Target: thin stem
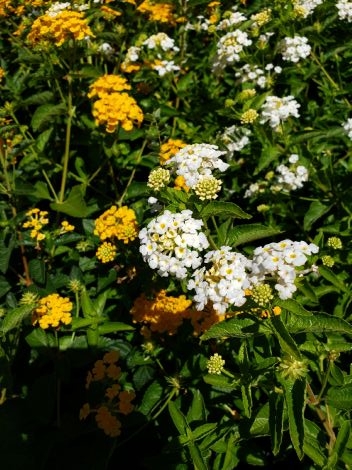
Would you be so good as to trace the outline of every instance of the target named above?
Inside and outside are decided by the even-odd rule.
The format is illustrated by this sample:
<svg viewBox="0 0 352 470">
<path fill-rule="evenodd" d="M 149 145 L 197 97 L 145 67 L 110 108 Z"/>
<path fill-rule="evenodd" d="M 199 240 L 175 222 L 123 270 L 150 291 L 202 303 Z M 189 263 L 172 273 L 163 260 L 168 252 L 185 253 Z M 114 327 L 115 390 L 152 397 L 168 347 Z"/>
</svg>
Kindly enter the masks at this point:
<svg viewBox="0 0 352 470">
<path fill-rule="evenodd" d="M 327 385 L 333 362 L 334 361 L 329 360 L 327 369 L 324 376 L 322 387 L 319 394 L 317 398 L 317 402 L 319 403 L 321 399 Z"/>
<path fill-rule="evenodd" d="M 314 393 L 310 385 L 311 384 L 307 384 L 307 392 L 309 397 L 309 401 L 311 405 L 313 405 L 316 412 L 328 435 L 330 439 L 329 442 L 329 450 L 331 451 L 334 446 L 336 440 L 336 436 L 333 430 L 332 424 L 331 421 L 328 416 L 324 413 L 320 407 L 318 399 L 314 394 Z"/>
<path fill-rule="evenodd" d="M 118 207 L 122 207 L 121 206 L 129 188 L 129 187 L 133 181 L 137 168 L 143 154 L 145 148 L 147 144 L 147 140 L 145 139 L 138 154 L 137 160 L 133 169 L 130 176 L 126 186 L 120 198 L 117 203 Z"/>
<path fill-rule="evenodd" d="M 67 105 L 68 106 L 67 110 L 67 114 L 68 114 L 66 127 L 65 148 L 63 160 L 63 165 L 61 185 L 59 196 L 59 203 L 62 203 L 64 201 L 67 178 L 68 170 L 68 165 L 70 153 L 71 131 L 72 125 L 72 121 L 75 110 L 75 107 L 72 106 L 72 89 L 71 82 L 69 79 L 69 85 Z"/>
<path fill-rule="evenodd" d="M 53 195 L 56 202 L 60 201 L 59 200 L 55 190 L 52 185 L 50 180 L 45 170 L 43 168 L 42 173 Z"/>
</svg>

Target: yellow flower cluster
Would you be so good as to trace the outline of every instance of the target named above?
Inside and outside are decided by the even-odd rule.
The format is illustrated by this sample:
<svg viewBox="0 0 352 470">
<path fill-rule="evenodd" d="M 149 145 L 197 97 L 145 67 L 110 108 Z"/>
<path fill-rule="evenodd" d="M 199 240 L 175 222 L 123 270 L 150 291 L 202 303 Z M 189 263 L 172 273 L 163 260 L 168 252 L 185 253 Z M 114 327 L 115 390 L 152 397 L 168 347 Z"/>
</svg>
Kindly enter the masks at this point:
<svg viewBox="0 0 352 470">
<path fill-rule="evenodd" d="M 134 211 L 126 206 L 118 208 L 114 204 L 110 209 L 106 210 L 99 218 L 95 220 L 95 225 L 94 234 L 99 236 L 100 240 L 112 239 L 116 238 L 126 244 L 136 238 L 138 233 L 138 227 L 136 219 L 136 215 Z"/>
<path fill-rule="evenodd" d="M 162 290 L 156 294 L 155 299 L 149 299 L 142 293 L 135 301 L 133 306 L 130 312 L 133 317 L 133 322 L 137 322 L 147 324 L 152 332 L 175 334 L 178 328 L 182 323 L 184 318 L 189 318 L 189 314 L 188 310 L 192 302 L 183 295 L 176 297 L 168 296 L 165 290 Z"/>
<path fill-rule="evenodd" d="M 49 221 L 47 217 L 48 213 L 47 211 L 41 211 L 37 207 L 27 212 L 26 215 L 29 219 L 29 220 L 23 223 L 23 228 L 31 228 L 30 237 L 34 239 L 38 242 L 44 239 L 46 235 L 41 232 L 43 227 L 49 223 Z"/>
<path fill-rule="evenodd" d="M 142 111 L 134 99 L 124 92 L 124 90 L 130 90 L 131 86 L 127 82 L 125 78 L 118 75 L 106 74 L 99 78 L 90 86 L 90 90 L 88 94 L 88 98 L 99 98 L 94 103 L 92 113 L 95 119 L 97 125 L 105 125 L 107 133 L 113 133 L 119 124 L 126 131 L 132 130 L 134 125 L 140 125 L 144 117 Z"/>
<path fill-rule="evenodd" d="M 113 93 L 131 89 L 131 85 L 128 84 L 127 80 L 123 77 L 119 75 L 105 74 L 97 79 L 91 86 L 90 84 L 90 90 L 87 96 L 91 98 L 95 97 L 102 98 Z"/>
<path fill-rule="evenodd" d="M 102 13 L 104 18 L 107 20 L 112 20 L 116 18 L 117 17 L 122 15 L 122 13 L 111 8 L 106 6 L 107 5 L 102 5 L 100 9 Z"/>
<path fill-rule="evenodd" d="M 112 261 L 115 259 L 117 251 L 116 246 L 114 245 L 110 242 L 103 242 L 98 248 L 96 254 L 97 259 L 98 259 L 103 263 L 107 263 Z"/>
<path fill-rule="evenodd" d="M 42 329 L 46 329 L 50 327 L 57 328 L 62 325 L 59 324 L 67 325 L 70 324 L 72 320 L 71 313 L 73 306 L 72 302 L 67 298 L 61 297 L 59 294 L 55 293 L 47 296 L 39 300 L 38 305 L 33 311 L 32 320 L 33 325 L 39 324 Z"/>
<path fill-rule="evenodd" d="M 144 117 L 141 109 L 137 104 L 135 100 L 126 93 L 112 93 L 101 98 L 94 102 L 92 113 L 97 125 L 105 126 L 106 132 L 113 133 L 119 124 L 125 131 L 131 131 L 135 125 L 139 126 L 142 122 Z"/>
<path fill-rule="evenodd" d="M 73 225 L 69 224 L 69 222 L 65 220 L 61 222 L 61 227 L 60 232 L 61 234 L 73 231 L 76 228 Z"/>
<path fill-rule="evenodd" d="M 98 427 L 104 431 L 107 436 L 116 437 L 121 434 L 121 423 L 118 418 L 118 414 L 128 415 L 133 411 L 134 407 L 131 402 L 135 397 L 135 392 L 127 390 L 122 390 L 119 380 L 121 376 L 121 369 L 118 365 L 119 355 L 118 351 L 110 351 L 104 355 L 102 360 L 96 361 L 92 370 L 88 372 L 86 382 L 86 390 L 90 389 L 94 382 L 103 382 L 105 392 L 101 403 L 98 403 L 96 407 L 92 407 L 89 403 L 85 403 L 80 410 L 80 419 L 86 419 L 91 413 L 95 413 L 95 419 Z"/>
<path fill-rule="evenodd" d="M 187 145 L 187 144 L 180 139 L 169 139 L 169 140 L 162 144 L 160 148 L 159 155 L 159 160 L 161 165 L 165 164 L 165 163 L 181 149 Z"/>
<path fill-rule="evenodd" d="M 44 41 L 53 41 L 54 44 L 59 47 L 66 41 L 72 39 L 80 41 L 88 37 L 94 37 L 92 32 L 87 23 L 82 12 L 68 10 L 64 10 L 53 16 L 46 14 L 35 19 L 32 25 L 30 33 L 28 35 L 28 41 L 34 45 Z"/>
<path fill-rule="evenodd" d="M 5 71 L 4 69 L 0 67 L 0 84 L 5 75 Z"/>
<path fill-rule="evenodd" d="M 175 25 L 175 18 L 173 14 L 174 6 L 169 3 L 155 3 L 149 0 L 145 0 L 137 7 L 137 11 L 141 11 L 140 12 L 148 15 L 149 20 L 162 23 L 166 23 L 170 25 Z"/>
</svg>

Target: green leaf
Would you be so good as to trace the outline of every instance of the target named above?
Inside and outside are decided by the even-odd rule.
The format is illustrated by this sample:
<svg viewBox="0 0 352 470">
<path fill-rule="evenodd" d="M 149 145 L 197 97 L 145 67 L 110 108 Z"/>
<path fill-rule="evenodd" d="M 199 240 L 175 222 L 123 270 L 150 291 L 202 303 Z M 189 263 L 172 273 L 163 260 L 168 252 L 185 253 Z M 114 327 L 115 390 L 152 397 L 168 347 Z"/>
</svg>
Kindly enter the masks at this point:
<svg viewBox="0 0 352 470">
<path fill-rule="evenodd" d="M 268 237 L 272 237 L 282 233 L 280 230 L 268 227 L 261 224 L 249 224 L 238 226 L 230 230 L 227 236 L 228 238 L 228 245 L 235 247 L 257 240 L 262 239 Z"/>
<path fill-rule="evenodd" d="M 299 333 L 303 332 L 320 333 L 332 332 L 339 333 L 352 334 L 352 326 L 346 321 L 328 314 L 322 313 L 312 314 L 311 316 L 303 315 L 297 315 L 292 313 L 287 316 L 286 327 L 290 333 Z"/>
<path fill-rule="evenodd" d="M 304 217 L 303 223 L 304 229 L 305 231 L 309 231 L 314 223 L 324 215 L 329 212 L 332 207 L 332 205 L 327 206 L 319 201 L 313 201 L 310 206 Z"/>
<path fill-rule="evenodd" d="M 187 431 L 190 429 L 187 422 L 186 418 L 173 401 L 169 401 L 168 405 L 168 409 L 173 422 L 175 426 L 180 434 L 187 434 Z"/>
<path fill-rule="evenodd" d="M 221 375 L 209 374 L 208 374 L 203 377 L 204 382 L 210 385 L 219 390 L 226 392 L 230 392 L 238 388 L 238 383 L 226 376 Z"/>
<path fill-rule="evenodd" d="M 9 262 L 15 243 L 16 238 L 13 234 L 9 239 L 7 245 L 6 245 L 4 240 L 1 241 L 0 250 L 0 271 L 4 274 L 5 274 L 7 270 L 9 265 Z"/>
<path fill-rule="evenodd" d="M 229 217 L 236 218 L 244 219 L 248 219 L 252 217 L 251 215 L 243 211 L 240 207 L 235 204 L 230 202 L 213 201 L 204 206 L 200 211 L 200 216 L 206 219 L 213 216 Z"/>
<path fill-rule="evenodd" d="M 274 304 L 292 313 L 299 315 L 307 316 L 311 317 L 312 313 L 304 308 L 300 303 L 293 299 L 291 299 L 283 300 L 279 298 L 275 298 L 273 302 L 273 304 Z"/>
<path fill-rule="evenodd" d="M 190 424 L 193 421 L 205 421 L 206 419 L 206 409 L 202 395 L 200 391 L 198 390 L 192 390 L 193 395 L 193 399 L 190 407 L 187 414 L 187 420 Z"/>
<path fill-rule="evenodd" d="M 53 127 L 52 127 L 48 129 L 47 129 L 40 134 L 36 139 L 36 146 L 39 151 L 39 152 L 43 152 L 50 138 L 53 131 Z"/>
<path fill-rule="evenodd" d="M 62 115 L 66 113 L 66 107 L 64 103 L 56 104 L 49 103 L 39 106 L 32 115 L 31 124 L 33 131 L 41 130 L 45 127 L 52 123 L 55 117 Z"/>
<path fill-rule="evenodd" d="M 289 432 L 291 439 L 293 445 L 299 459 L 302 460 L 304 454 L 303 447 L 305 434 L 304 429 L 304 413 L 306 402 L 306 381 L 302 379 L 294 380 L 281 377 L 281 383 L 284 389 L 285 400 L 289 426 Z"/>
<path fill-rule="evenodd" d="M 0 333 L 5 334 L 9 331 L 20 326 L 23 320 L 30 315 L 32 311 L 36 304 L 31 304 L 29 305 L 25 305 L 18 307 L 6 314 L 5 318 L 4 318 L 0 329 Z"/>
<path fill-rule="evenodd" d="M 40 328 L 36 328 L 30 333 L 25 337 L 26 341 L 30 347 L 35 348 L 54 348 L 56 345 L 55 337 L 50 333 L 48 333 L 42 329 Z"/>
<path fill-rule="evenodd" d="M 244 384 L 242 385 L 241 386 L 241 391 L 242 401 L 244 416 L 248 418 L 250 418 L 252 413 L 252 405 L 253 407 L 252 394 L 251 385 L 249 384 Z"/>
<path fill-rule="evenodd" d="M 29 262 L 29 270 L 31 279 L 41 285 L 44 285 L 46 281 L 46 270 L 45 263 L 43 260 L 39 259 L 31 259 Z"/>
<path fill-rule="evenodd" d="M 352 384 L 348 384 L 341 387 L 329 387 L 326 398 L 327 404 L 335 408 L 343 410 L 350 410 L 352 407 Z"/>
<path fill-rule="evenodd" d="M 323 438 L 322 436 L 321 429 L 316 424 L 306 419 L 304 421 L 304 427 L 305 431 L 303 448 L 304 452 L 313 462 L 319 466 L 319 468 L 323 468 L 327 460 L 325 453 L 326 443 L 323 434 Z"/>
<path fill-rule="evenodd" d="M 91 207 L 87 206 L 84 200 L 85 191 L 83 185 L 77 185 L 72 188 L 66 200 L 62 203 L 58 202 L 54 202 L 50 204 L 51 209 L 74 217 L 81 218 L 86 217 L 97 209 L 95 206 Z"/>
<path fill-rule="evenodd" d="M 239 316 L 226 320 L 222 321 L 211 326 L 201 337 L 201 341 L 218 338 L 235 337 L 239 338 L 243 338 L 250 337 L 255 335 L 262 334 L 270 332 L 270 330 L 266 324 L 258 319 L 250 318 L 242 318 Z"/>
<path fill-rule="evenodd" d="M 301 357 L 299 350 L 295 342 L 289 333 L 286 327 L 282 321 L 280 316 L 274 316 L 276 317 L 269 318 L 268 321 L 271 324 L 273 333 L 274 333 L 280 344 L 281 349 L 287 354 L 299 360 Z"/>
<path fill-rule="evenodd" d="M 163 394 L 163 389 L 162 385 L 158 382 L 154 380 L 148 387 L 143 396 L 141 404 L 138 408 L 138 411 L 146 416 L 150 414 L 155 406 L 160 400 Z"/>
<path fill-rule="evenodd" d="M 345 284 L 334 274 L 332 270 L 325 266 L 319 266 L 319 274 L 336 287 L 340 290 L 344 292 L 348 292 L 348 290 Z"/>
<path fill-rule="evenodd" d="M 339 429 L 333 450 L 329 456 L 328 461 L 326 466 L 330 469 L 336 468 L 339 460 L 342 456 L 348 442 L 350 436 L 351 428 L 351 421 L 347 420 L 342 422 L 342 424 Z"/>
<path fill-rule="evenodd" d="M 81 291 L 81 303 L 83 315 L 86 318 L 90 318 L 99 316 L 98 315 L 95 306 L 90 297 L 86 289 L 84 287 Z"/>
<path fill-rule="evenodd" d="M 7 292 L 11 290 L 11 286 L 2 275 L 0 278 L 0 298 L 7 294 Z"/>
<path fill-rule="evenodd" d="M 103 334 L 102 335 L 116 332 L 125 331 L 130 331 L 136 329 L 132 326 L 121 322 L 107 322 L 102 325 L 98 326 L 98 330 L 99 334 Z"/>
<path fill-rule="evenodd" d="M 269 421 L 270 433 L 272 445 L 272 451 L 274 455 L 278 455 L 281 446 L 283 434 L 284 400 L 283 394 L 279 393 L 271 392 L 269 396 Z"/>
<path fill-rule="evenodd" d="M 53 92 L 49 91 L 42 91 L 44 92 L 36 93 L 32 94 L 31 96 L 21 101 L 21 106 L 26 107 L 32 105 L 39 105 L 46 104 L 51 101 L 54 97 Z"/>
</svg>

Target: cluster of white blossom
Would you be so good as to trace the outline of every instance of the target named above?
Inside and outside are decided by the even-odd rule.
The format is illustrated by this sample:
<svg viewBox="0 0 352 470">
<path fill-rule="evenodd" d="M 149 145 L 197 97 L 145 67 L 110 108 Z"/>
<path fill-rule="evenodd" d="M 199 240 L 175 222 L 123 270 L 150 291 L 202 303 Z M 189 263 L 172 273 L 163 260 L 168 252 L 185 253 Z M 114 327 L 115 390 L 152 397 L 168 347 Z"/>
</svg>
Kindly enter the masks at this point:
<svg viewBox="0 0 352 470">
<path fill-rule="evenodd" d="M 323 0 L 293 0 L 294 10 L 295 11 L 301 16 L 305 18 L 313 13 L 313 12 L 317 6 L 323 3 Z"/>
<path fill-rule="evenodd" d="M 46 15 L 51 16 L 49 17 L 54 17 L 56 16 L 63 11 L 71 8 L 71 3 L 69 2 L 54 2 L 46 11 Z"/>
<path fill-rule="evenodd" d="M 227 67 L 225 66 L 231 65 L 236 62 L 240 60 L 240 54 L 245 46 L 248 46 L 252 44 L 252 40 L 248 38 L 248 34 L 240 29 L 236 29 L 235 31 L 228 33 L 221 37 L 217 44 L 217 50 L 214 58 L 212 64 L 212 69 L 214 73 L 219 73 Z"/>
<path fill-rule="evenodd" d="M 196 15 L 196 21 L 192 23 L 188 22 L 185 25 L 185 29 L 186 31 L 190 30 L 201 31 L 208 31 L 208 30 L 212 23 L 211 23 L 209 19 L 202 15 L 198 15 L 197 17 Z"/>
<path fill-rule="evenodd" d="M 291 163 L 290 167 L 283 164 L 279 165 L 276 169 L 277 175 L 277 181 L 276 186 L 272 185 L 271 189 L 273 192 L 282 191 L 289 192 L 303 187 L 304 182 L 308 181 L 309 174 L 307 168 L 302 165 L 297 165 L 298 159 L 298 155 L 292 154 L 289 159 L 290 164 Z"/>
<path fill-rule="evenodd" d="M 167 161 L 165 166 L 167 166 L 179 176 L 183 176 L 186 184 L 188 187 L 193 188 L 203 176 L 211 176 L 213 170 L 225 171 L 230 165 L 222 161 L 219 157 L 227 152 L 225 151 L 220 151 L 216 145 L 206 144 L 190 144 L 181 149 L 172 157 Z"/>
<path fill-rule="evenodd" d="M 241 13 L 237 11 L 237 7 L 235 6 L 231 10 L 224 13 L 224 19 L 223 19 L 217 24 L 216 29 L 219 30 L 226 30 L 230 28 L 235 25 L 239 24 L 247 20 L 246 16 Z"/>
<path fill-rule="evenodd" d="M 352 2 L 347 0 L 340 0 L 336 3 L 336 7 L 338 10 L 338 15 L 341 20 L 347 20 L 348 22 L 352 22 Z"/>
<path fill-rule="evenodd" d="M 271 62 L 265 66 L 265 69 L 262 69 L 255 65 L 246 64 L 239 69 L 239 71 L 235 73 L 235 77 L 240 78 L 241 83 L 253 82 L 261 88 L 265 88 L 268 83 L 268 77 L 264 74 L 267 72 L 273 71 L 276 73 L 281 73 L 283 69 L 279 66 L 274 66 Z"/>
<path fill-rule="evenodd" d="M 298 111 L 300 104 L 290 95 L 286 97 L 281 98 L 276 96 L 271 95 L 266 97 L 266 99 L 262 107 L 261 114 L 261 118 L 260 123 L 264 123 L 269 122 L 269 124 L 275 131 L 282 122 L 286 120 L 291 116 L 298 118 L 300 116 Z"/>
<path fill-rule="evenodd" d="M 208 247 L 209 243 L 205 235 L 201 230 L 203 224 L 203 220 L 193 219 L 191 210 L 184 210 L 179 213 L 175 213 L 165 210 L 162 214 L 153 219 L 139 232 L 140 246 L 139 250 L 142 255 L 143 259 L 147 262 L 151 269 L 155 269 L 160 276 L 165 277 L 170 275 L 180 279 L 186 278 L 188 268 L 197 269 L 202 263 L 202 259 L 199 253 Z"/>
<path fill-rule="evenodd" d="M 297 288 L 295 284 L 295 280 L 300 271 L 299 268 L 304 266 L 307 261 L 307 256 L 317 253 L 319 250 L 318 246 L 313 243 L 308 244 L 304 241 L 292 241 L 287 239 L 280 242 L 276 242 L 270 243 L 262 247 L 258 247 L 254 250 L 249 278 L 250 284 L 254 286 L 273 279 L 275 283 L 275 289 L 281 299 L 290 299 Z"/>
<path fill-rule="evenodd" d="M 304 59 L 308 57 L 311 51 L 311 47 L 308 43 L 308 37 L 295 35 L 294 37 L 285 37 L 282 42 L 281 47 L 281 52 L 283 60 L 292 62 L 297 63 L 300 59 Z"/>
<path fill-rule="evenodd" d="M 352 118 L 348 118 L 346 122 L 344 122 L 342 126 L 346 133 L 348 137 L 352 140 Z"/>
<path fill-rule="evenodd" d="M 243 126 L 239 127 L 235 125 L 226 127 L 218 137 L 221 142 L 226 148 L 228 157 L 232 156 L 234 152 L 239 152 L 250 142 L 249 138 L 251 131 Z"/>
<path fill-rule="evenodd" d="M 177 71 L 180 71 L 180 66 L 176 65 L 175 65 L 174 61 L 170 60 L 157 60 L 151 64 L 151 68 L 156 71 L 158 72 L 159 76 L 164 76 L 165 74 Z"/>
<path fill-rule="evenodd" d="M 143 42 L 143 46 L 146 46 L 150 50 L 161 50 L 165 52 L 168 51 L 178 52 L 179 48 L 175 44 L 174 39 L 170 38 L 167 34 L 163 32 L 158 33 L 150 36 Z M 160 54 L 157 56 L 160 58 Z"/>
<path fill-rule="evenodd" d="M 115 49 L 108 43 L 104 42 L 99 46 L 98 51 L 107 58 L 111 58 L 114 54 L 115 53 Z"/>
<path fill-rule="evenodd" d="M 291 154 L 288 160 L 290 165 L 281 164 L 275 169 L 276 175 L 273 171 L 268 173 L 265 181 L 258 182 L 250 184 L 244 195 L 245 199 L 251 197 L 259 193 L 262 193 L 268 190 L 274 193 L 281 192 L 287 193 L 301 188 L 306 181 L 308 181 L 309 174 L 307 168 L 303 165 L 298 164 L 299 158 L 297 154 Z"/>
<path fill-rule="evenodd" d="M 230 305 L 241 306 L 246 302 L 245 290 L 249 285 L 247 270 L 251 267 L 251 263 L 244 255 L 232 251 L 231 247 L 223 246 L 218 250 L 210 251 L 205 255 L 204 260 L 205 265 L 194 272 L 187 285 L 187 290 L 194 290 L 195 294 L 193 298 L 196 305 L 196 309 L 203 310 L 206 304 L 211 301 L 215 310 L 220 313 L 225 313 L 227 309 Z"/>
</svg>

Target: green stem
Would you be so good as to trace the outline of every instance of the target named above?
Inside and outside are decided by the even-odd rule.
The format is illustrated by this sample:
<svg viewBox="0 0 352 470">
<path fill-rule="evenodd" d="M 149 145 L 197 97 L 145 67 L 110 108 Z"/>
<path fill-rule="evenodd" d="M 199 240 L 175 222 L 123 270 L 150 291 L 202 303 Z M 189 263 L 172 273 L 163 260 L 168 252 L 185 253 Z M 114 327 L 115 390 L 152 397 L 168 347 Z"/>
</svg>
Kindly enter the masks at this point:
<svg viewBox="0 0 352 470">
<path fill-rule="evenodd" d="M 117 203 L 117 207 L 121 207 L 123 203 L 123 201 L 131 184 L 133 180 L 139 163 L 143 154 L 145 148 L 147 144 L 147 140 L 145 139 L 138 154 L 137 160 L 133 169 L 130 176 L 126 186 L 120 198 Z"/>
<path fill-rule="evenodd" d="M 331 370 L 333 362 L 334 361 L 329 360 L 327 369 L 325 373 L 322 385 L 322 387 L 318 396 L 316 399 L 318 403 L 319 403 L 322 397 L 328 382 L 328 380 Z"/>
<path fill-rule="evenodd" d="M 72 106 L 72 90 L 71 83 L 69 80 L 69 87 L 67 105 L 67 114 L 68 114 L 66 127 L 65 148 L 63 160 L 63 165 L 61 185 L 59 196 L 59 203 L 63 203 L 65 195 L 66 183 L 67 182 L 68 166 L 70 150 L 71 135 L 72 121 L 75 110 L 75 107 Z"/>
<path fill-rule="evenodd" d="M 59 200 L 55 190 L 52 185 L 48 176 L 45 170 L 43 168 L 42 173 L 54 197 L 56 203 L 57 202 L 59 201 Z"/>
</svg>

